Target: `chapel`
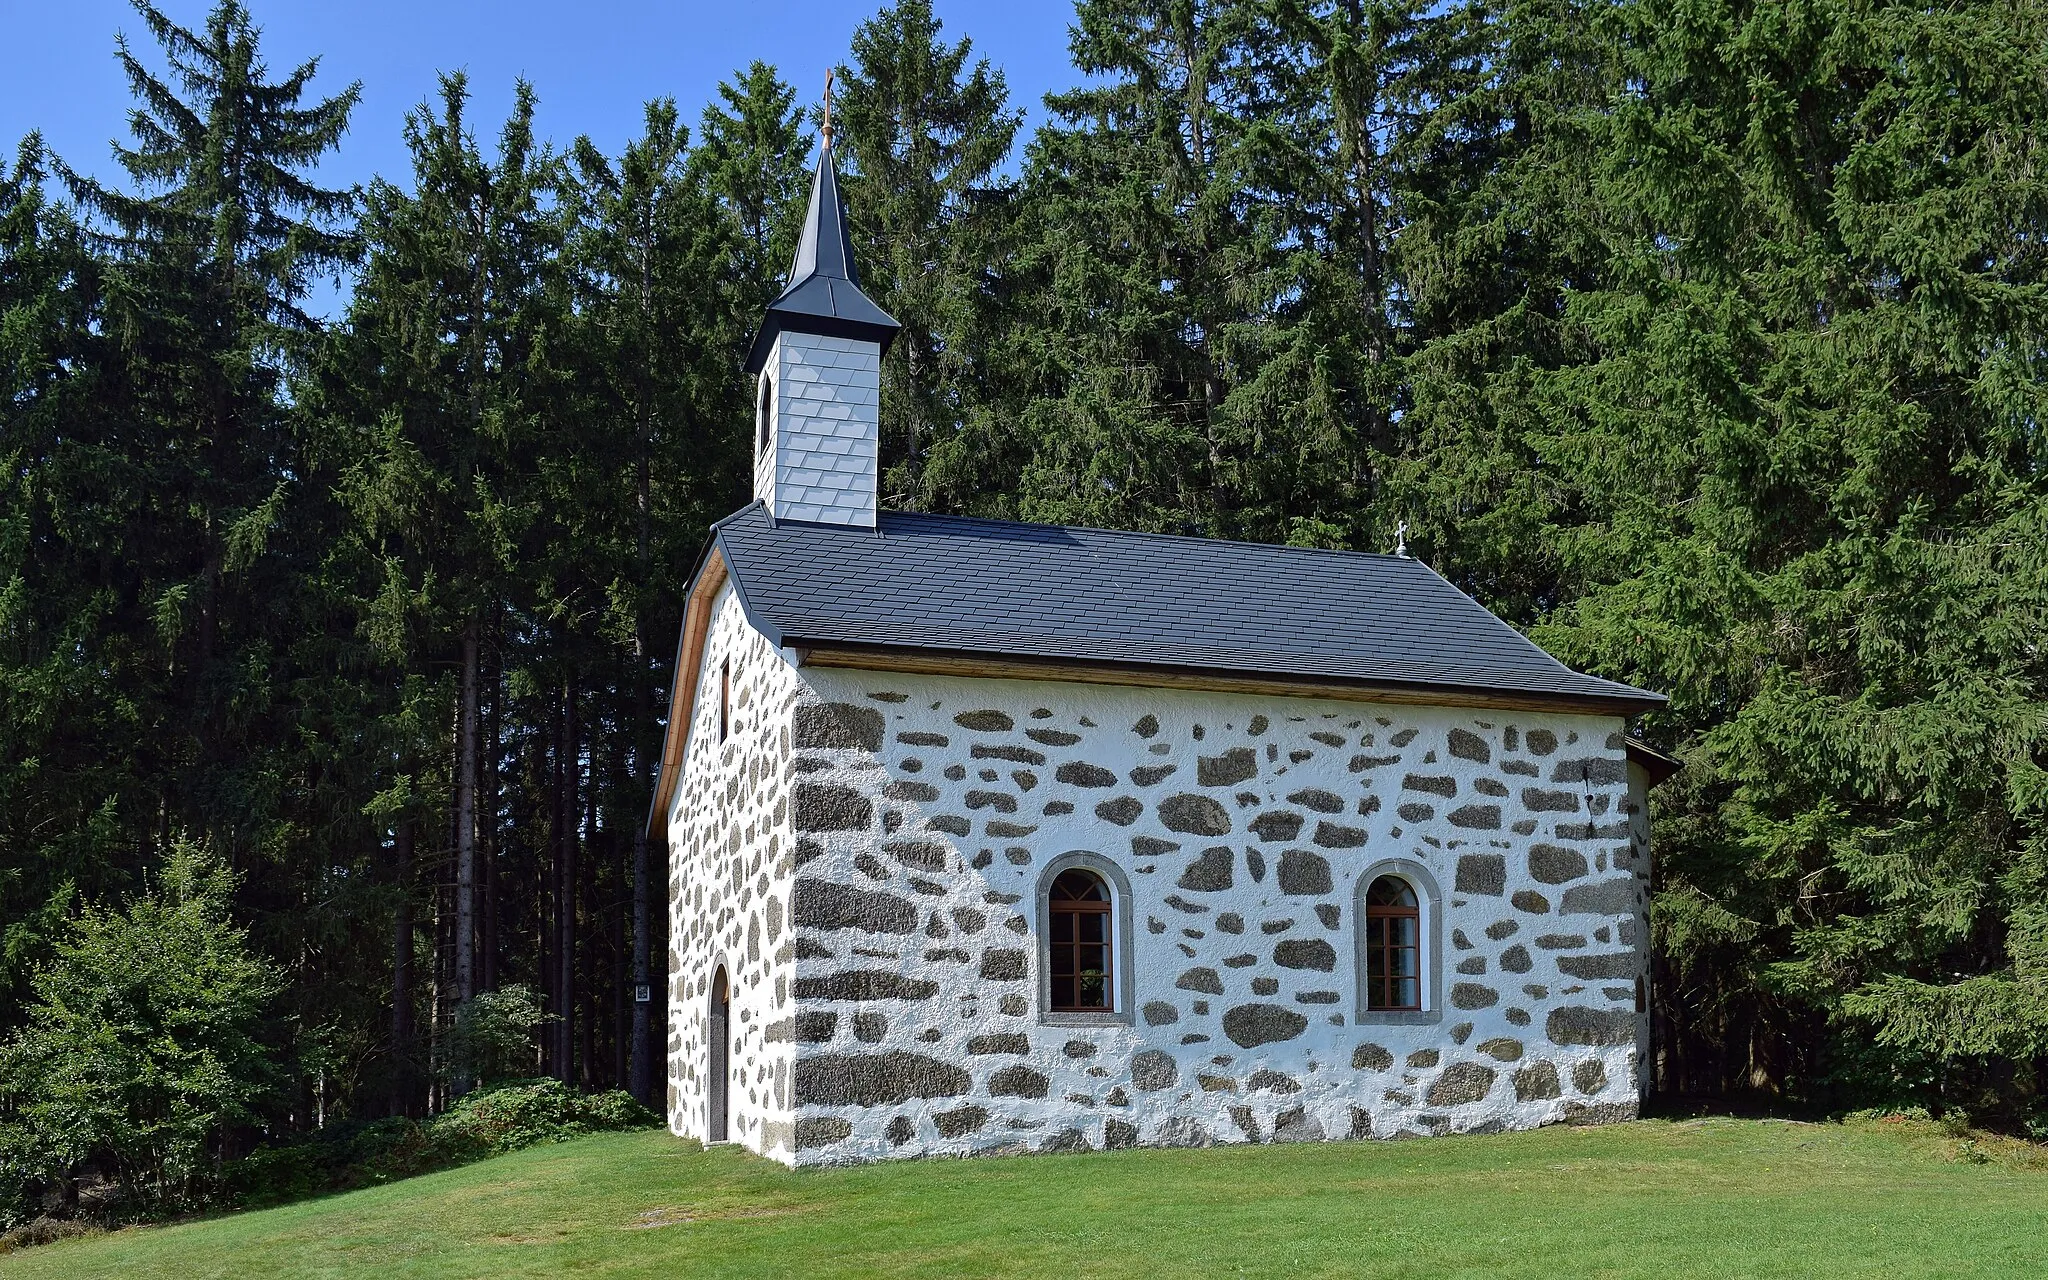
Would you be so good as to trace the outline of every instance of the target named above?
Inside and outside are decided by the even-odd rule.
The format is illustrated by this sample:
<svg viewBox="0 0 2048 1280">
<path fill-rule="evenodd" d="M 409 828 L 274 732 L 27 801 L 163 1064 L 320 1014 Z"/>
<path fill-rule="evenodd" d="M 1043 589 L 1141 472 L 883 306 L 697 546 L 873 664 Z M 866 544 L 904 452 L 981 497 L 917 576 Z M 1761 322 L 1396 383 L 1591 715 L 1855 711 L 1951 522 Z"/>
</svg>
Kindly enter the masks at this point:
<svg viewBox="0 0 2048 1280">
<path fill-rule="evenodd" d="M 826 133 L 789 286 L 766 310 L 746 364 L 756 381 L 754 501 L 715 525 L 690 586 L 649 833 L 668 853 L 667 1119 L 674 1132 L 800 1165 L 918 1156 L 1443 1135 L 1633 1118 L 1646 1082 L 1650 788 L 1676 766 L 1629 735 L 1629 718 L 1663 703 L 1661 695 L 1571 670 L 1414 558 L 882 511 L 877 502 L 881 363 L 899 325 L 861 291 Z"/>
</svg>

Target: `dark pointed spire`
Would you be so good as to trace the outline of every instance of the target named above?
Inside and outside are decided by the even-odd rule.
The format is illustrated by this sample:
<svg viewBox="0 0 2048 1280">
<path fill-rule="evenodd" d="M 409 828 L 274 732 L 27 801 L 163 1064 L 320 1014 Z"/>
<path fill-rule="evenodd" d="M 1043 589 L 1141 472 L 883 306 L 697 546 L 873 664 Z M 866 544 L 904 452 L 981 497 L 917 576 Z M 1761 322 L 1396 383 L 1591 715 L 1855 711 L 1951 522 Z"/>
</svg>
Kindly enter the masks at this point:
<svg viewBox="0 0 2048 1280">
<path fill-rule="evenodd" d="M 778 334 L 787 330 L 877 342 L 885 352 L 901 325 L 861 291 L 838 185 L 829 122 L 824 134 L 803 231 L 786 289 L 768 308 L 752 346 L 746 367 L 748 373 L 759 373 Z"/>
</svg>

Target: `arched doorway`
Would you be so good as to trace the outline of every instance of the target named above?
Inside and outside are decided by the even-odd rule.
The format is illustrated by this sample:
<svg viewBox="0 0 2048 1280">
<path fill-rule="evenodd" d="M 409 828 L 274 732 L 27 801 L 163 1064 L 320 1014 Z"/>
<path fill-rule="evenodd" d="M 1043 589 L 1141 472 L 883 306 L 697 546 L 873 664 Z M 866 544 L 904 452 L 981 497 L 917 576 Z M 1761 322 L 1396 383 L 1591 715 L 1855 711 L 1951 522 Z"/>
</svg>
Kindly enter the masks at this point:
<svg viewBox="0 0 2048 1280">
<path fill-rule="evenodd" d="M 714 975 L 710 997 L 707 1035 L 709 1049 L 707 1142 L 723 1142 L 728 1140 L 729 1029 L 730 993 L 726 971 L 722 965 Z"/>
</svg>

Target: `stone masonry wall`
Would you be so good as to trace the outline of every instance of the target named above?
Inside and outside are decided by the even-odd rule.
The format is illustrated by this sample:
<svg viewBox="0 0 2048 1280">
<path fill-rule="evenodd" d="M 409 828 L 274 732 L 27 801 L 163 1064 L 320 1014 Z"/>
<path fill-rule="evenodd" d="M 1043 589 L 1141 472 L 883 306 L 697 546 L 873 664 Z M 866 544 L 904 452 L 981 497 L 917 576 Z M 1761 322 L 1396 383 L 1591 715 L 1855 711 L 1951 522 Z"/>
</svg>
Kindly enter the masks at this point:
<svg viewBox="0 0 2048 1280">
<path fill-rule="evenodd" d="M 792 714 L 794 1163 L 807 1164 L 914 1155 L 1476 1132 L 1633 1117 L 1647 1020 L 1636 1011 L 1646 952 L 1647 851 L 1633 845 L 1619 718 L 1420 708 L 1160 690 L 804 669 Z M 1045 1011 L 1037 900 L 1051 863 L 1077 850 L 1114 869 L 1128 955 L 1121 1020 L 1097 1026 Z M 1358 932 L 1362 877 L 1392 859 L 1438 891 L 1426 984 L 1437 1007 L 1422 1016 L 1361 1015 Z"/>
<path fill-rule="evenodd" d="M 787 331 L 779 335 L 767 365 L 775 374 L 775 406 L 771 442 L 775 457 L 772 492 L 765 492 L 757 471 L 756 496 L 767 501 L 771 515 L 778 519 L 875 527 L 878 468 L 880 349 L 876 343 Z"/>
<path fill-rule="evenodd" d="M 709 1133 L 709 1004 L 713 974 L 722 963 L 730 981 L 728 1137 L 762 1154 L 789 1161 L 794 1151 L 791 1014 L 794 942 L 789 921 L 791 856 L 788 809 L 791 713 L 800 686 L 793 669 L 746 621 L 730 583 L 716 600 L 702 658 L 688 746 L 668 823 L 670 879 L 669 1022 L 667 1112 L 672 1131 L 702 1139 Z M 720 680 L 730 662 L 730 726 L 724 743 L 719 742 Z"/>
</svg>

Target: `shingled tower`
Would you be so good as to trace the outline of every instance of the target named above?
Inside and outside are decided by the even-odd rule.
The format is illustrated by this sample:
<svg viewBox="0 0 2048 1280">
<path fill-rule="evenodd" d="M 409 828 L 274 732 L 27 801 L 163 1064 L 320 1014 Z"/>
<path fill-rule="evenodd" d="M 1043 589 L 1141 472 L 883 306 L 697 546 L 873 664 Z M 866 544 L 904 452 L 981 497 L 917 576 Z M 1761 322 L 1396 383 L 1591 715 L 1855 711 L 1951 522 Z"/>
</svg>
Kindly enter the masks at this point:
<svg viewBox="0 0 2048 1280">
<path fill-rule="evenodd" d="M 757 376 L 754 493 L 772 519 L 875 528 L 877 511 L 880 361 L 901 325 L 862 292 L 839 191 L 828 115 L 806 219 L 786 289 L 766 310 L 749 355 L 746 370 Z"/>
</svg>

